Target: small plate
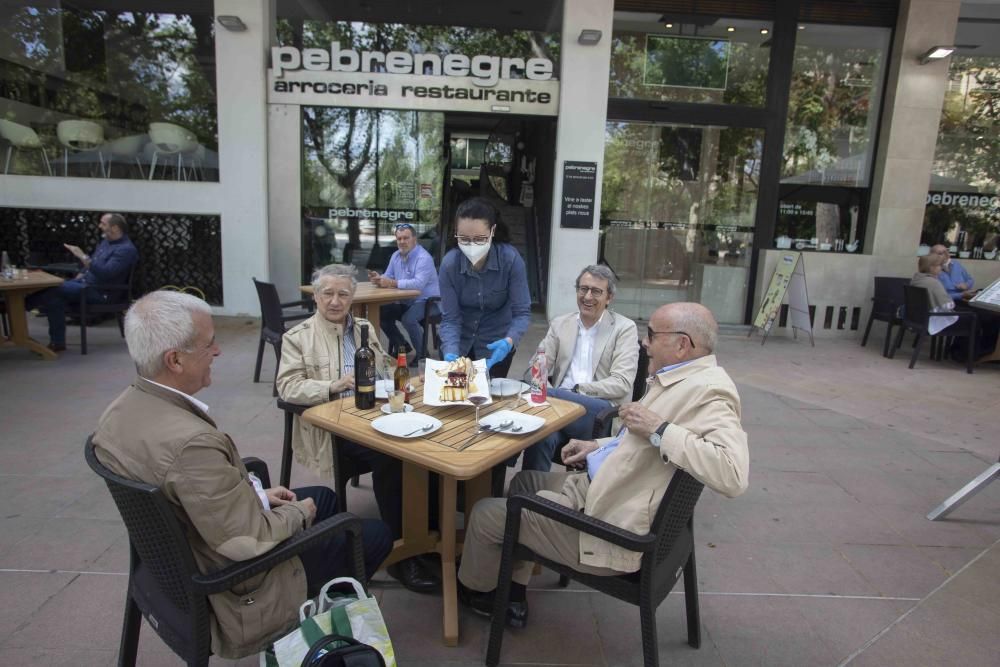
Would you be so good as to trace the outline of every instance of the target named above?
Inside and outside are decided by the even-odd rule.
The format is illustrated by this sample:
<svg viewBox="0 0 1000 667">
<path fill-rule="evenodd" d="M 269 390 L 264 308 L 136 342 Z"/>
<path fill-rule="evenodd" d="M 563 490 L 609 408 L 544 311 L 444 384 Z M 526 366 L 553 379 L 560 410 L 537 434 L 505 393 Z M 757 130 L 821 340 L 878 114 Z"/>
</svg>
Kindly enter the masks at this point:
<svg viewBox="0 0 1000 667">
<path fill-rule="evenodd" d="M 531 389 L 526 383 L 514 379 L 506 378 L 493 378 L 490 383 L 490 390 L 492 395 L 503 397 L 514 397 Z"/>
<path fill-rule="evenodd" d="M 480 424 L 489 426 L 492 428 L 498 427 L 502 422 L 509 420 L 513 421 L 513 424 L 498 432 L 500 434 L 523 435 L 539 430 L 545 423 L 545 419 L 537 416 L 522 413 L 511 410 L 500 410 L 480 419 Z M 510 429 L 521 426 L 521 430 L 514 432 Z"/>
<path fill-rule="evenodd" d="M 379 417 L 371 422 L 374 429 L 384 434 L 395 437 L 406 438 L 421 438 L 441 428 L 442 422 L 434 417 L 417 413 L 412 414 L 397 413 Z M 420 428 L 430 423 L 433 427 L 423 432 Z"/>
<path fill-rule="evenodd" d="M 376 399 L 388 400 L 388 392 L 395 390 L 394 389 L 394 380 L 391 379 L 387 380 L 376 380 L 375 391 L 375 395 Z"/>
<path fill-rule="evenodd" d="M 393 413 L 390 408 L 390 405 L 387 403 L 381 406 L 381 412 L 385 414 L 402 414 L 400 413 Z M 413 411 L 413 406 L 407 403 L 408 404 L 404 404 L 404 413 L 408 413 Z"/>
</svg>

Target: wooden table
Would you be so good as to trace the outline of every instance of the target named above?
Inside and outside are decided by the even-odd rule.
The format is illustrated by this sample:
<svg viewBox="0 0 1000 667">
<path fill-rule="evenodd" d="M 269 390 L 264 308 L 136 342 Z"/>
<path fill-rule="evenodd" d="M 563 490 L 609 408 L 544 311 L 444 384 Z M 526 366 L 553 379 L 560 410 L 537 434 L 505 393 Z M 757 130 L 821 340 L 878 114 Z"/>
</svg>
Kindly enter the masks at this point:
<svg viewBox="0 0 1000 667">
<path fill-rule="evenodd" d="M 457 645 L 459 635 L 455 557 L 458 548 L 455 521 L 457 506 L 457 481 L 465 480 L 465 510 L 468 515 L 476 501 L 490 495 L 491 469 L 553 432 L 560 429 L 584 414 L 584 408 L 576 403 L 549 398 L 550 405 L 538 408 L 522 400 L 516 404 L 514 399 L 498 400 L 480 409 L 480 418 L 498 410 L 510 409 L 544 418 L 547 422 L 540 430 L 525 435 L 497 434 L 478 439 L 465 450 L 458 450 L 472 435 L 476 412 L 472 406 L 431 407 L 422 405 L 422 388 L 418 387 L 411 402 L 417 412 L 435 417 L 443 422 L 443 427 L 423 438 L 404 439 L 383 435 L 371 427 L 371 422 L 381 415 L 380 404 L 373 410 L 361 411 L 354 407 L 354 397 L 330 402 L 309 409 L 302 416 L 308 423 L 399 459 L 403 462 L 403 532 L 384 566 L 419 554 L 435 552 L 441 555 L 443 592 L 443 642 L 449 646 Z M 441 475 L 440 534 L 428 530 L 428 471 Z"/>
<path fill-rule="evenodd" d="M 994 306 L 979 303 L 969 300 L 964 300 L 964 305 L 978 313 L 980 321 L 986 318 L 1000 318 L 1000 311 Z M 977 359 L 976 362 L 978 364 L 996 361 L 1000 361 L 1000 339 L 999 337 L 992 351 Z"/>
<path fill-rule="evenodd" d="M 50 287 L 59 286 L 64 280 L 43 271 L 28 271 L 25 278 L 17 278 L 13 280 L 7 280 L 0 278 L 0 292 L 5 298 L 7 311 L 10 324 L 10 336 L 3 339 L 3 346 L 17 346 L 24 347 L 40 355 L 46 360 L 55 360 L 59 356 L 46 346 L 31 338 L 28 332 L 25 298 L 28 294 Z"/>
<path fill-rule="evenodd" d="M 353 299 L 352 312 L 355 316 L 367 319 L 372 324 L 376 336 L 380 329 L 380 316 L 378 307 L 368 308 L 369 305 L 376 306 L 393 302 L 414 299 L 420 296 L 420 290 L 412 290 L 393 288 L 380 288 L 369 282 L 359 282 Z M 302 293 L 312 295 L 313 291 L 312 285 L 303 285 L 299 288 Z"/>
</svg>

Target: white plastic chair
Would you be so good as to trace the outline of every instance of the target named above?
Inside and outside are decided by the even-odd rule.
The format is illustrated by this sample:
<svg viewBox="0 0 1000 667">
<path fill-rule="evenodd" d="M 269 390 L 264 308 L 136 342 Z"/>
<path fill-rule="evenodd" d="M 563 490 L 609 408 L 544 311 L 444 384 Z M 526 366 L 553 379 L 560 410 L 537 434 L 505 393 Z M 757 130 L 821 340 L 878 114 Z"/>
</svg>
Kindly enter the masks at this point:
<svg viewBox="0 0 1000 667">
<path fill-rule="evenodd" d="M 59 122 L 57 126 L 57 136 L 64 149 L 64 176 L 68 176 L 68 157 L 70 150 L 75 153 L 96 152 L 99 159 L 102 176 L 106 176 L 102 149 L 104 142 L 104 129 L 100 124 L 89 120 L 65 120 Z"/>
<path fill-rule="evenodd" d="M 141 178 L 145 178 L 145 174 L 139 156 L 142 152 L 147 140 L 147 134 L 136 134 L 115 139 L 107 143 L 106 147 L 109 153 L 106 177 L 111 178 L 111 172 L 112 164 L 115 159 L 119 159 L 126 162 L 133 162 L 137 165 Z"/>
<path fill-rule="evenodd" d="M 183 168 L 183 154 L 192 152 L 197 148 L 198 143 L 194 133 L 180 126 L 169 123 L 155 122 L 149 124 L 149 135 L 153 151 L 151 165 L 148 179 L 153 179 L 157 163 L 157 159 L 160 154 L 172 156 L 177 155 L 177 179 L 186 178 Z"/>
<path fill-rule="evenodd" d="M 8 174 L 12 158 L 20 150 L 40 150 L 43 158 L 48 175 L 52 176 L 52 169 L 45 148 L 37 134 L 32 128 L 9 120 L 0 119 L 0 136 L 9 142 L 5 164 L 4 174 Z"/>
</svg>

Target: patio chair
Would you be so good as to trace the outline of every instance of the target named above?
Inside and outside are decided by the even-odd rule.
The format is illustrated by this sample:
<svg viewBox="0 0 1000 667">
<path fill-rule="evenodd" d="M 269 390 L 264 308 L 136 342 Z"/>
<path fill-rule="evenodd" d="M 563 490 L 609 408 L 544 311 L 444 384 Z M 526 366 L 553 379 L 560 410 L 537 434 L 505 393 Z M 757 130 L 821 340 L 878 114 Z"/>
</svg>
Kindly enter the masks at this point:
<svg viewBox="0 0 1000 667">
<path fill-rule="evenodd" d="M 420 355 L 416 358 L 427 358 L 431 340 L 433 335 L 433 344 L 436 349 L 440 350 L 440 343 L 438 329 L 442 320 L 442 316 L 439 305 L 440 297 L 428 297 L 425 306 L 425 310 L 422 325 L 424 331 L 423 346 L 423 350 L 415 351 Z"/>
<path fill-rule="evenodd" d="M 19 150 L 37 150 L 41 152 L 47 175 L 54 175 L 44 146 L 34 129 L 30 127 L 4 119 L 0 119 L 0 136 L 8 142 L 7 154 L 5 164 L 4 174 L 8 173 L 13 159 Z"/>
<path fill-rule="evenodd" d="M 305 319 L 313 315 L 310 308 L 313 304 L 313 300 L 305 299 L 283 303 L 279 299 L 276 287 L 273 283 L 258 281 L 254 276 L 253 281 L 258 295 L 261 311 L 261 327 L 253 379 L 255 383 L 259 382 L 265 342 L 273 346 L 276 359 L 275 376 L 275 382 L 281 353 L 282 337 L 286 330 L 285 323 Z M 307 307 L 305 311 L 295 311 L 286 313 L 284 309 L 293 307 Z M 272 395 L 277 396 L 276 386 Z"/>
<path fill-rule="evenodd" d="M 334 464 L 335 490 L 337 494 L 338 510 L 346 513 L 346 490 L 347 480 L 351 479 L 351 485 L 356 488 L 359 486 L 359 476 L 371 472 L 371 468 L 364 463 L 346 456 L 338 447 L 337 438 L 331 435 Z M 277 407 L 284 412 L 284 431 L 279 484 L 290 489 L 290 476 L 292 461 L 292 430 L 294 426 L 294 416 L 302 414 L 310 406 L 286 402 L 279 398 L 277 402 Z"/>
<path fill-rule="evenodd" d="M 942 359 L 945 346 L 945 337 L 957 338 L 968 337 L 966 369 L 969 374 L 973 373 L 973 367 L 975 360 L 975 350 L 978 331 L 978 318 L 976 313 L 971 311 L 950 311 L 942 313 L 931 313 L 930 298 L 926 288 L 904 285 L 904 305 L 903 324 L 899 331 L 894 348 L 890 352 L 889 357 L 894 358 L 895 349 L 900 346 L 905 331 L 910 330 L 916 334 L 913 346 L 909 368 L 913 369 L 919 354 L 924 335 L 932 340 L 931 358 Z M 930 319 L 934 317 L 959 317 L 958 321 L 936 334 L 931 334 L 929 330 Z"/>
<path fill-rule="evenodd" d="M 64 150 L 64 176 L 68 176 L 68 163 L 69 153 L 87 153 L 92 152 L 97 154 L 102 176 L 106 176 L 103 153 L 104 137 L 104 127 L 97 122 L 89 120 L 62 120 L 57 125 L 57 137 Z"/>
<path fill-rule="evenodd" d="M 135 278 L 137 270 L 137 262 L 130 269 L 127 283 L 115 284 L 85 285 L 80 294 L 79 308 L 80 322 L 81 354 L 87 355 L 87 327 L 90 315 L 111 314 L 115 315 L 121 335 L 124 339 L 124 315 L 133 302 Z M 100 291 L 109 293 L 109 298 L 107 302 L 100 303 L 88 302 L 87 294 L 94 291 Z"/>
<path fill-rule="evenodd" d="M 176 180 L 187 179 L 184 169 L 184 154 L 192 155 L 199 143 L 193 132 L 181 126 L 164 122 L 154 122 L 149 124 L 148 134 L 152 148 L 151 162 L 148 179 L 153 181 L 159 156 L 176 157 Z"/>
<path fill-rule="evenodd" d="M 145 175 L 140 157 L 149 137 L 145 134 L 136 134 L 117 138 L 108 142 L 106 146 L 109 153 L 108 157 L 106 174 L 107 178 L 112 178 L 112 165 L 116 159 L 125 163 L 127 167 L 131 167 L 132 162 L 138 169 L 140 178 L 144 179 Z"/>
<path fill-rule="evenodd" d="M 903 305 L 903 286 L 909 284 L 909 279 L 896 277 L 874 277 L 874 294 L 872 298 L 872 306 L 861 343 L 862 347 L 866 346 L 873 323 L 877 320 L 887 323 L 885 339 L 883 343 L 883 356 L 888 357 L 892 336 L 892 327 L 903 324 L 899 312 Z"/>
<path fill-rule="evenodd" d="M 96 457 L 91 435 L 85 445 L 85 459 L 92 470 L 104 479 L 127 529 L 130 546 L 129 577 L 118 664 L 130 667 L 135 665 L 142 617 L 146 619 L 163 641 L 188 664 L 207 667 L 211 650 L 211 608 L 208 596 L 229 590 L 240 583 L 265 572 L 335 534 L 343 532 L 347 537 L 353 577 L 366 582 L 362 546 L 362 521 L 348 513 L 331 517 L 290 538 L 259 557 L 235 563 L 217 572 L 203 573 L 197 567 L 182 525 L 176 517 L 177 510 L 157 487 L 118 476 L 103 465 Z M 270 485 L 266 465 L 258 459 L 244 459 L 245 466 L 259 476 L 265 487 Z"/>
<path fill-rule="evenodd" d="M 693 648 L 700 648 L 700 620 L 693 532 L 693 511 L 704 485 L 679 468 L 671 479 L 647 534 L 639 535 L 598 520 L 537 495 L 509 497 L 507 501 L 507 514 L 501 562 L 494 602 L 486 664 L 493 667 L 499 663 L 514 560 L 534 561 L 594 589 L 639 607 L 644 665 L 650 667 L 659 665 L 655 612 L 660 603 L 670 592 L 683 571 L 688 643 Z M 571 567 L 542 558 L 517 541 L 522 511 L 530 511 L 643 555 L 639 572 L 613 576 L 597 576 L 576 571 Z"/>
</svg>

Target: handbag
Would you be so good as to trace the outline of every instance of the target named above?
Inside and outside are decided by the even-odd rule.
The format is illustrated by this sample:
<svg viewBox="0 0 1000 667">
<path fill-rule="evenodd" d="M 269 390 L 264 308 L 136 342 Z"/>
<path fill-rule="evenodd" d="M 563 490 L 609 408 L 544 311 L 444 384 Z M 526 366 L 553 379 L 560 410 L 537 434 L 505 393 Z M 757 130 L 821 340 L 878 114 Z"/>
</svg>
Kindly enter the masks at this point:
<svg viewBox="0 0 1000 667">
<path fill-rule="evenodd" d="M 315 641 L 302 662 L 302 667 L 386 667 L 386 663 L 379 652 L 373 647 L 363 644 L 352 638 L 334 634 L 328 634 Z M 347 645 L 342 647 L 329 648 L 333 643 L 342 643 Z"/>
<path fill-rule="evenodd" d="M 328 634 L 350 638 L 379 652 L 384 667 L 396 667 L 393 647 L 383 618 L 375 598 L 368 595 L 359 581 L 349 577 L 339 577 L 326 582 L 315 600 L 308 600 L 300 607 L 298 627 L 274 642 L 272 648 L 260 654 L 260 667 L 299 667 L 305 657 L 319 640 Z M 332 593 L 331 588 L 340 584 L 350 585 L 354 590 L 354 594 Z M 360 662 L 357 667 L 365 666 L 370 663 Z"/>
</svg>

